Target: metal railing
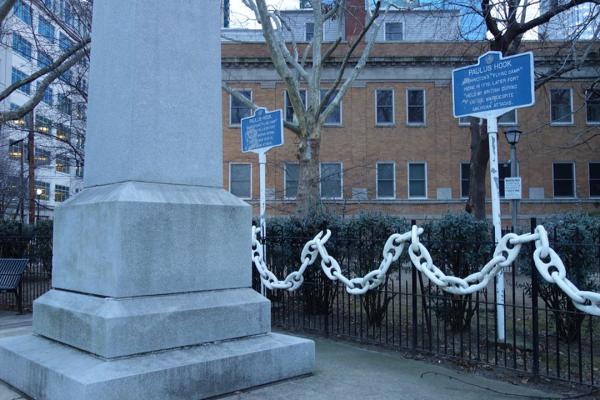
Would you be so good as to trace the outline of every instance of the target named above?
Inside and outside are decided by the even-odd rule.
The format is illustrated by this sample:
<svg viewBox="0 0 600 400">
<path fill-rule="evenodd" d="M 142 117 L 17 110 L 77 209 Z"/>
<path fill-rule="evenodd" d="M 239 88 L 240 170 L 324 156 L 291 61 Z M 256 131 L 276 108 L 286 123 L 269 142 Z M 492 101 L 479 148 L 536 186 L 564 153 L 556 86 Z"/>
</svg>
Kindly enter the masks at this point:
<svg viewBox="0 0 600 400">
<path fill-rule="evenodd" d="M 273 325 L 294 331 L 309 331 L 399 349 L 407 349 L 461 360 L 466 362 L 491 365 L 576 383 L 597 386 L 600 367 L 600 342 L 599 331 L 600 317 L 586 314 L 578 310 L 560 288 L 541 279 L 533 261 L 534 243 L 523 245 L 520 257 L 506 274 L 505 313 L 506 336 L 502 341 L 497 340 L 496 299 L 493 281 L 481 291 L 466 295 L 453 295 L 442 290 L 411 264 L 408 256 L 397 261 L 398 265 L 388 270 L 384 283 L 362 295 L 349 294 L 341 281 L 332 281 L 318 268 L 307 268 L 304 273 L 304 282 L 296 291 L 278 290 L 268 291 L 272 303 Z M 339 262 L 346 276 L 359 276 L 379 262 L 383 245 L 387 238 L 344 238 L 335 235 L 335 241 L 328 244 L 329 251 Z M 298 255 L 309 238 L 272 236 L 266 240 L 267 264 L 276 268 L 280 277 L 298 266 Z M 420 240 L 426 247 L 445 246 L 467 249 L 472 246 L 482 250 L 490 260 L 496 246 L 490 241 L 457 243 L 447 239 L 434 239 L 425 234 Z M 555 232 L 549 232 L 550 246 L 574 246 L 595 255 L 594 263 L 600 268 L 600 244 L 558 243 Z M 260 287 L 259 275 L 253 267 L 255 289 Z M 598 273 L 592 273 L 593 280 L 598 280 Z M 460 264 L 460 251 L 456 258 Z"/>
</svg>

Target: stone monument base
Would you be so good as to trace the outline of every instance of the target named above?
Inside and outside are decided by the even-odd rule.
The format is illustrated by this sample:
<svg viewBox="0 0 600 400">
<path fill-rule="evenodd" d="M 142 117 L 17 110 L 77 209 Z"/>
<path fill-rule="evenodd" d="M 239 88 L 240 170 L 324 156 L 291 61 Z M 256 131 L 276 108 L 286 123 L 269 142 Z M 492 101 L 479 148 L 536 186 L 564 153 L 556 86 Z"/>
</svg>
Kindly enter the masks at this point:
<svg viewBox="0 0 600 400">
<path fill-rule="evenodd" d="M 314 341 L 278 334 L 271 333 L 243 338 L 107 360 L 45 338 L 34 335 L 11 337 L 0 340 L 0 379 L 37 400 L 61 400 L 66 399 L 89 400 L 124 400 L 128 399 L 163 400 L 202 399 L 313 372 L 314 364 Z"/>
</svg>

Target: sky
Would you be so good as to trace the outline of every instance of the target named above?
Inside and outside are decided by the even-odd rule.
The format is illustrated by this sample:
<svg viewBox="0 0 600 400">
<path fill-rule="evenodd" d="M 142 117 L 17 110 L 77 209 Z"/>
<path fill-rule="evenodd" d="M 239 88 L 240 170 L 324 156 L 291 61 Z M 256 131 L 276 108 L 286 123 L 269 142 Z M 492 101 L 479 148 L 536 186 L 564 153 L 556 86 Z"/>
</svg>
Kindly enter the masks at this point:
<svg viewBox="0 0 600 400">
<path fill-rule="evenodd" d="M 246 6 L 244 6 L 241 0 L 230 0 L 231 16 L 231 27 L 259 28 L 253 20 L 254 19 L 253 14 Z M 299 0 L 267 0 L 267 4 L 282 9 L 297 9 L 299 5 Z"/>
</svg>

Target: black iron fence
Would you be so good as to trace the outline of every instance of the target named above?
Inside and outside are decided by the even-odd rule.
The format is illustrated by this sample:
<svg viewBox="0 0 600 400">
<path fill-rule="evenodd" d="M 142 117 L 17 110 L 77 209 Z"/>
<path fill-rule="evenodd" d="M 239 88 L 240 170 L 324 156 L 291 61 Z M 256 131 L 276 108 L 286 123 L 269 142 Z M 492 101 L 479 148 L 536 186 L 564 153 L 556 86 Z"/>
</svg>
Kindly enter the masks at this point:
<svg viewBox="0 0 600 400">
<path fill-rule="evenodd" d="M 25 310 L 31 310 L 32 305 L 34 300 L 49 290 L 51 286 L 52 258 L 52 238 L 47 236 L 38 236 L 12 235 L 10 236 L 0 236 L 0 258 L 25 258 L 29 259 L 29 264 L 24 274 L 21 282 L 23 306 Z M 13 293 L 4 293 L 0 292 L 0 310 L 17 310 L 17 306 L 16 299 Z"/>
<path fill-rule="evenodd" d="M 267 293 L 272 302 L 272 320 L 274 325 L 293 331 L 307 331 L 400 349 L 407 349 L 472 362 L 507 368 L 539 376 L 598 387 L 600 368 L 600 318 L 579 312 L 555 285 L 545 283 L 533 265 L 533 244 L 521 248 L 522 255 L 505 276 L 505 338 L 498 341 L 499 326 L 496 316 L 496 297 L 493 282 L 480 292 L 465 296 L 450 295 L 442 291 L 414 268 L 407 257 L 403 256 L 390 268 L 384 284 L 362 296 L 349 295 L 342 284 L 327 279 L 317 262 L 306 271 L 304 285 L 296 292 L 278 290 Z M 362 276 L 365 272 L 378 267 L 386 238 L 377 237 L 367 238 L 362 234 L 360 238 L 340 237 L 334 232 L 327 247 L 330 254 L 338 260 L 346 276 Z M 449 258 L 441 261 L 432 250 L 433 259 L 437 266 L 448 271 L 461 271 L 456 265 L 479 253 L 487 260 L 491 258 L 495 244 L 488 240 L 477 242 L 458 242 L 443 238 L 428 237 L 426 233 L 421 240 L 429 250 L 437 248 Z M 576 254 L 585 254 L 588 268 L 585 274 L 576 271 L 577 266 L 568 267 L 568 277 L 579 276 L 573 282 L 581 286 L 597 285 L 600 265 L 600 243 L 579 242 L 561 243 L 551 231 L 551 247 L 568 252 L 567 261 L 577 262 Z M 272 235 L 267 240 L 268 265 L 281 277 L 298 267 L 301 248 L 310 237 L 279 237 Z M 257 290 L 260 286 L 257 274 L 254 270 L 254 285 Z M 589 269 L 590 261 L 595 268 Z"/>
</svg>

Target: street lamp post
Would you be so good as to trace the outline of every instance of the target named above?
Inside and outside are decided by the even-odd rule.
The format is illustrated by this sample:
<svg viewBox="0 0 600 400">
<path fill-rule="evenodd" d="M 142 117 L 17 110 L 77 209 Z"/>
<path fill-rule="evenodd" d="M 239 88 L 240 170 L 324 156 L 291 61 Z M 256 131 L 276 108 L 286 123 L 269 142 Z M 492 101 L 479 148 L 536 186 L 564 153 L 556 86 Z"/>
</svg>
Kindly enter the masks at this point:
<svg viewBox="0 0 600 400">
<path fill-rule="evenodd" d="M 519 176 L 518 166 L 516 152 L 516 145 L 520 138 L 521 132 L 516 126 L 505 131 L 505 136 L 510 146 L 511 177 L 515 177 Z M 517 217 L 519 202 L 520 201 L 515 199 L 511 201 L 511 215 L 513 231 L 516 232 L 517 228 Z"/>
<path fill-rule="evenodd" d="M 36 223 L 39 222 L 40 214 L 40 204 L 39 197 L 42 195 L 43 191 L 41 188 L 37 188 L 36 191 L 36 198 L 37 212 Z"/>
</svg>

